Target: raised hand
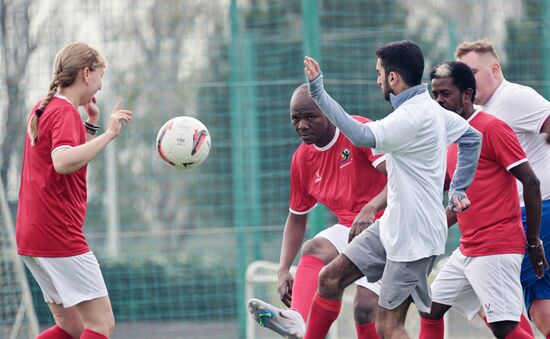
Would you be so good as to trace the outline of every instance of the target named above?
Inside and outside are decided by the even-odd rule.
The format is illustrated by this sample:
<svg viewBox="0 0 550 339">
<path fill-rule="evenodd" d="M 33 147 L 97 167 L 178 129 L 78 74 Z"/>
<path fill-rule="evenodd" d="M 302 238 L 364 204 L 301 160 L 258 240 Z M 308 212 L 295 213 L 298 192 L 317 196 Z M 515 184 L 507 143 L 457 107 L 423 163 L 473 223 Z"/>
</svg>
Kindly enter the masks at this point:
<svg viewBox="0 0 550 339">
<path fill-rule="evenodd" d="M 308 56 L 305 56 L 304 61 L 304 66 L 305 64 L 304 70 L 306 78 L 310 81 L 314 79 L 321 73 L 319 64 L 312 58 Z"/>
<path fill-rule="evenodd" d="M 118 99 L 114 107 L 110 116 L 106 133 L 109 133 L 112 138 L 116 138 L 120 132 L 121 128 L 123 122 L 129 123 L 132 119 L 133 112 L 121 109 L 122 100 Z"/>
</svg>

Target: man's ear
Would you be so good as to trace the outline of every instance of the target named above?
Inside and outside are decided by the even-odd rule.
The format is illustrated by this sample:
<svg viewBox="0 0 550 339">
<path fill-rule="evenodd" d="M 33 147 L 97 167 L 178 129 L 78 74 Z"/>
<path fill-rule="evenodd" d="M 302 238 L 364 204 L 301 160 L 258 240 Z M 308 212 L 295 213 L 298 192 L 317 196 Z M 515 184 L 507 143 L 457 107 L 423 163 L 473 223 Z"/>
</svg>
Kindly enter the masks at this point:
<svg viewBox="0 0 550 339">
<path fill-rule="evenodd" d="M 472 97 L 473 95 L 473 89 L 469 88 L 464 91 L 463 95 L 467 102 L 472 103 L 473 103 Z"/>
<path fill-rule="evenodd" d="M 500 70 L 500 64 L 498 63 L 493 63 L 491 66 L 491 70 L 493 75 L 499 74 L 498 73 Z"/>
<path fill-rule="evenodd" d="M 399 79 L 399 75 L 395 72 L 393 71 L 389 73 L 388 78 L 388 82 L 392 85 L 396 85 Z"/>
</svg>

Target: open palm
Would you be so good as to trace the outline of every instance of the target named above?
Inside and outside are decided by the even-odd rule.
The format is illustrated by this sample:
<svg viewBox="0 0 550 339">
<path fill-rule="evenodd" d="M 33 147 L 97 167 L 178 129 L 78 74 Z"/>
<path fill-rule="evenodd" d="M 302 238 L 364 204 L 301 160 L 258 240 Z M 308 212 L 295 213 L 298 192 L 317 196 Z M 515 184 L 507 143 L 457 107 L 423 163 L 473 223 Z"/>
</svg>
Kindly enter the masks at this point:
<svg viewBox="0 0 550 339">
<path fill-rule="evenodd" d="M 307 79 L 310 81 L 314 79 L 321 73 L 319 64 L 312 58 L 308 56 L 305 56 L 304 61 L 304 66 L 305 64 L 304 71 Z"/>
</svg>

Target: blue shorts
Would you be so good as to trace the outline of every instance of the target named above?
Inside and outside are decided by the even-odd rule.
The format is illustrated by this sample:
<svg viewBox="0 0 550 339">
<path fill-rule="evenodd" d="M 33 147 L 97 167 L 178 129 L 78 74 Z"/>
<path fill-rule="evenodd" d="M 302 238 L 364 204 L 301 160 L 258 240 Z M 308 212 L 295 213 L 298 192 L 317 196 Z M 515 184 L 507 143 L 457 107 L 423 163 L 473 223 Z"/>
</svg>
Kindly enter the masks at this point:
<svg viewBox="0 0 550 339">
<path fill-rule="evenodd" d="M 528 314 L 533 299 L 550 299 L 550 272 L 547 271 L 542 279 L 537 279 L 534 270 L 531 265 L 528 255 L 527 249 L 522 263 L 521 274 L 521 281 L 523 289 L 525 305 Z M 549 256 L 550 254 L 550 200 L 546 200 L 542 202 L 542 214 L 540 230 L 540 238 L 543 242 L 546 255 L 548 260 L 550 260 Z M 525 208 L 522 208 L 522 220 L 525 231 L 526 228 L 526 221 Z"/>
</svg>

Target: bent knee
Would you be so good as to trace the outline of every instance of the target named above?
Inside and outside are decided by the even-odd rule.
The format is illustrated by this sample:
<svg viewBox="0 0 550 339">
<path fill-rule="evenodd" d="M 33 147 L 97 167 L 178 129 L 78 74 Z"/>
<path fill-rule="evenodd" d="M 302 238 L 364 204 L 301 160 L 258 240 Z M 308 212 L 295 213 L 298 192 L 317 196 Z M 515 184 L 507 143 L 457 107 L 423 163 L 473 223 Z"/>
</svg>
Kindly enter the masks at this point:
<svg viewBox="0 0 550 339">
<path fill-rule="evenodd" d="M 321 269 L 319 276 L 319 289 L 324 295 L 331 294 L 344 288 L 342 286 L 342 280 L 340 275 L 330 269 L 331 268 L 326 266 Z"/>
<path fill-rule="evenodd" d="M 308 240 L 303 244 L 301 252 L 301 256 L 313 256 L 318 258 L 322 260 L 326 264 L 333 260 L 338 254 L 336 249 L 332 243 L 326 239 L 318 237 Z"/>
<path fill-rule="evenodd" d="M 106 318 L 105 327 L 108 334 L 108 337 L 111 337 L 115 327 L 115 319 L 113 314 L 111 312 L 110 316 L 107 320 Z"/>
<path fill-rule="evenodd" d="M 114 317 L 112 313 L 103 316 L 99 319 L 94 319 L 94 321 L 89 322 L 85 323 L 85 328 L 92 330 L 92 331 L 100 333 L 108 337 L 111 337 L 115 327 L 115 321 Z"/>
</svg>

